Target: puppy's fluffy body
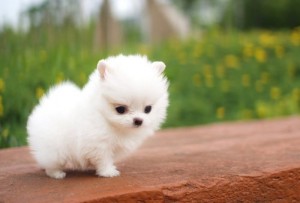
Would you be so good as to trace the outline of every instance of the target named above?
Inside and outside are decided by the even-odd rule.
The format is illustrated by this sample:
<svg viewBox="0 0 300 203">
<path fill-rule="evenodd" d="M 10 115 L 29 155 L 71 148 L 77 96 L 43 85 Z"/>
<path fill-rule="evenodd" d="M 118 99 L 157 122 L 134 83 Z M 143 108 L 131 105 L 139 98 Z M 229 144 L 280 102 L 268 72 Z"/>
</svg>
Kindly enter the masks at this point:
<svg viewBox="0 0 300 203">
<path fill-rule="evenodd" d="M 29 117 L 27 125 L 28 137 L 28 142 L 34 157 L 39 165 L 44 168 L 48 176 L 59 179 L 64 178 L 66 174 L 64 170 L 68 168 L 80 170 L 95 168 L 98 176 L 111 177 L 120 175 L 114 163 L 136 149 L 146 138 L 154 133 L 165 119 L 168 102 L 168 82 L 162 73 L 165 67 L 164 62 L 150 62 L 145 56 L 134 55 L 126 56 L 120 55 L 99 61 L 96 69 L 91 75 L 87 84 L 81 89 L 71 82 L 65 82 L 54 87 L 42 98 Z"/>
</svg>

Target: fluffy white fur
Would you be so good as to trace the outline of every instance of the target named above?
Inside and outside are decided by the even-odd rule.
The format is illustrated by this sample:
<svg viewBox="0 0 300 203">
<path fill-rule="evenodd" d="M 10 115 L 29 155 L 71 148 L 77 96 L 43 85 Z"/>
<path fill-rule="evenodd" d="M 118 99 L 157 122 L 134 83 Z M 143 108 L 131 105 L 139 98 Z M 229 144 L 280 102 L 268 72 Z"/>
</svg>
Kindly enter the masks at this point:
<svg viewBox="0 0 300 203">
<path fill-rule="evenodd" d="M 81 89 L 71 82 L 65 82 L 51 88 L 47 95 L 42 98 L 29 117 L 27 125 L 28 141 L 33 155 L 39 165 L 44 168 L 48 176 L 58 179 L 64 178 L 66 174 L 64 170 L 68 168 L 80 170 L 95 168 L 97 175 L 105 177 L 119 176 L 119 172 L 114 165 L 115 161 L 119 160 L 138 147 L 146 138 L 154 133 L 165 119 L 168 102 L 168 80 L 162 75 L 165 68 L 164 62 L 150 62 L 145 56 L 133 55 L 126 56 L 120 55 L 99 61 L 96 69 L 90 76 L 88 83 Z M 122 114 L 118 113 L 116 109 L 119 106 L 125 106 L 127 111 Z M 144 112 L 147 105 L 153 107 L 149 113 Z M 135 125 L 136 119 L 143 122 Z"/>
</svg>

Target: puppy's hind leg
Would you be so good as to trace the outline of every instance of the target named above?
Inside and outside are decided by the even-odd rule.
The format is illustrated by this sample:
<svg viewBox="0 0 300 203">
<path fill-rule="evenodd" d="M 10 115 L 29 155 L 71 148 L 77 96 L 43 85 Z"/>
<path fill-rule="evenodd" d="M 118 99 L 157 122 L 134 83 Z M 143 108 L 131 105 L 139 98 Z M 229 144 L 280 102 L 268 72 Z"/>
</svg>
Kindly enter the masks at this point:
<svg viewBox="0 0 300 203">
<path fill-rule="evenodd" d="M 38 151 L 34 154 L 38 163 L 41 168 L 45 169 L 45 171 L 48 176 L 52 178 L 59 179 L 63 179 L 66 175 L 66 174 L 63 170 L 66 163 L 64 157 L 60 157 L 59 158 L 58 153 L 53 153 L 53 151 L 47 151 L 43 150 L 45 151 Z"/>
<path fill-rule="evenodd" d="M 57 169 L 51 168 L 46 168 L 45 171 L 48 176 L 52 178 L 59 179 L 63 179 L 66 175 L 66 174 L 63 170 L 59 169 L 55 168 Z"/>
</svg>

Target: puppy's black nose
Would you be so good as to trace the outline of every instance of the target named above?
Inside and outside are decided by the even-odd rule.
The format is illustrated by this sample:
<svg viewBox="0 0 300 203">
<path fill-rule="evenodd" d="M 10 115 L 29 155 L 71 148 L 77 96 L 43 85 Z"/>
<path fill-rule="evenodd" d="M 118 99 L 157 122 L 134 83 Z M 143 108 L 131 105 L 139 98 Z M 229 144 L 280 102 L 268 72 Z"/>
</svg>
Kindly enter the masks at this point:
<svg viewBox="0 0 300 203">
<path fill-rule="evenodd" d="M 141 126 L 143 122 L 143 120 L 139 118 L 134 118 L 133 121 L 134 125 L 137 127 Z"/>
</svg>

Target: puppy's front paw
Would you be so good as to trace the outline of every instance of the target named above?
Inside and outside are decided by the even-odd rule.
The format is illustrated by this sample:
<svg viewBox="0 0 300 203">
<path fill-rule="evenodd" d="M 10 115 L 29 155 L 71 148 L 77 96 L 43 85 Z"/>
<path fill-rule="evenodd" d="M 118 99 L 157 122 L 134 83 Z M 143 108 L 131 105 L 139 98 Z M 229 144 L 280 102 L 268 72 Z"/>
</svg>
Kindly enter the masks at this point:
<svg viewBox="0 0 300 203">
<path fill-rule="evenodd" d="M 99 170 L 97 170 L 97 174 L 98 176 L 107 177 L 115 177 L 120 175 L 120 172 L 114 167 L 116 166 L 112 166 L 110 167 L 102 168 Z"/>
</svg>

